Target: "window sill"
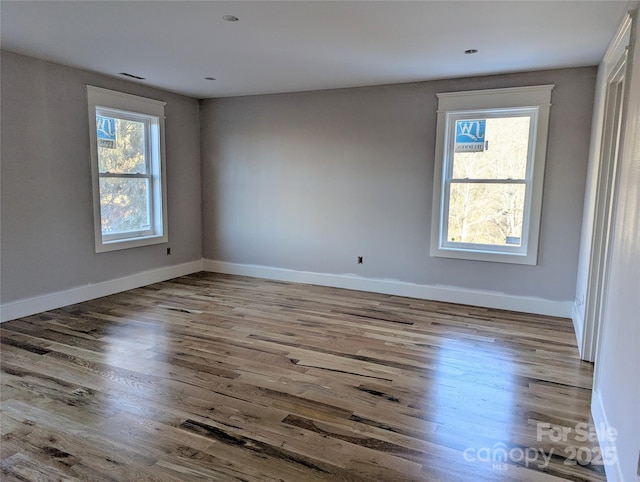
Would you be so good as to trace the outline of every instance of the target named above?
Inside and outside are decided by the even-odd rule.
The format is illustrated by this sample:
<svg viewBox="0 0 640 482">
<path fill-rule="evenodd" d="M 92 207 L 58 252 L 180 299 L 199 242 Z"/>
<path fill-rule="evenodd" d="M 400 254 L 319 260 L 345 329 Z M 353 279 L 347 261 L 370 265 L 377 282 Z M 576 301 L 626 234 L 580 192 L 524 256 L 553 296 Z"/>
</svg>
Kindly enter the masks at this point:
<svg viewBox="0 0 640 482">
<path fill-rule="evenodd" d="M 452 248 L 440 248 L 436 247 L 431 249 L 430 255 L 433 257 L 438 257 L 454 259 L 470 260 L 490 262 L 495 262 L 512 264 L 533 265 L 537 265 L 537 253 L 529 254 L 513 253 L 485 250 L 476 250 Z"/>
<path fill-rule="evenodd" d="M 96 242 L 95 248 L 97 253 L 113 251 L 133 248 L 146 246 L 165 243 L 168 242 L 168 236 L 166 235 L 157 235 L 123 239 L 104 242 Z"/>
</svg>

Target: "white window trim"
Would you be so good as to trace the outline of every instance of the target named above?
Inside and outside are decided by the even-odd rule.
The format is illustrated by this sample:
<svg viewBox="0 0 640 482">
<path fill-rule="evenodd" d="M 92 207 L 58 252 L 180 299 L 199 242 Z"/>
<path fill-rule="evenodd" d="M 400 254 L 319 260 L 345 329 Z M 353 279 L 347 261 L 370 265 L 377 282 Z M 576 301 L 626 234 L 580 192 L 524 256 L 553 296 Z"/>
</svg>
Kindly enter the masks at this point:
<svg viewBox="0 0 640 482">
<path fill-rule="evenodd" d="M 164 141 L 165 121 L 164 110 L 165 102 L 141 97 L 87 85 L 88 113 L 89 119 L 94 223 L 95 249 L 96 253 L 112 251 L 164 243 L 168 242 L 165 145 Z M 153 174 L 156 178 L 155 183 L 160 186 L 152 196 L 154 206 L 151 213 L 154 218 L 155 233 L 142 232 L 134 233 L 127 237 L 103 236 L 101 226 L 100 191 L 100 175 L 98 162 L 96 113 L 96 108 L 111 111 L 119 111 L 125 114 L 152 116 L 158 118 L 157 131 L 149 134 L 153 136 L 159 136 L 159 152 L 152 152 L 153 156 L 159 157 L 159 165 Z"/>
<path fill-rule="evenodd" d="M 551 94 L 554 84 L 513 88 L 469 91 L 438 94 L 437 132 L 435 156 L 433 201 L 430 254 L 434 257 L 439 257 L 532 265 L 537 263 L 545 163 L 548 132 Z M 528 109 L 537 111 L 537 126 L 534 126 L 532 142 L 533 152 L 527 186 L 525 216 L 523 220 L 522 248 L 514 249 L 508 246 L 475 245 L 458 243 L 454 246 L 443 238 L 443 226 L 446 221 L 445 208 L 448 202 L 445 198 L 447 174 L 444 170 L 449 140 L 447 136 L 449 123 L 459 114 L 482 110 L 497 111 L 502 109 Z"/>
</svg>

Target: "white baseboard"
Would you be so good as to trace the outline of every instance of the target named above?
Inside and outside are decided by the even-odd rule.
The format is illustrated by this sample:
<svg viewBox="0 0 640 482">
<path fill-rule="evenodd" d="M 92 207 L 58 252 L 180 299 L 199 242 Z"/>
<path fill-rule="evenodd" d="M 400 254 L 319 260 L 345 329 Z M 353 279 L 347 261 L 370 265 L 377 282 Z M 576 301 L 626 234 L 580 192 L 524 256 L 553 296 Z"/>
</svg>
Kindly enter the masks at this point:
<svg viewBox="0 0 640 482">
<path fill-rule="evenodd" d="M 363 291 L 367 291 L 393 295 L 501 309 L 569 318 L 571 314 L 571 301 L 555 301 L 531 297 L 509 295 L 502 293 L 445 286 L 422 285 L 395 280 L 363 278 L 352 274 L 344 274 L 340 275 L 300 271 L 255 265 L 239 264 L 213 260 L 203 259 L 203 270 L 220 273 L 241 275 L 276 280 L 319 285 Z"/>
<path fill-rule="evenodd" d="M 576 302 L 573 302 L 571 310 L 571 317 L 573 324 L 575 334 L 580 357 L 582 358 L 583 354 L 583 343 L 584 323 L 584 319 L 582 314 L 578 308 Z"/>
<path fill-rule="evenodd" d="M 30 298 L 13 301 L 0 305 L 0 323 L 22 317 L 27 316 L 85 301 L 140 287 L 197 272 L 202 271 L 203 262 L 202 259 L 194 261 L 151 270 L 120 278 L 73 288 Z"/>
<path fill-rule="evenodd" d="M 456 287 L 423 285 L 394 280 L 365 278 L 350 274 L 341 275 L 300 271 L 255 265 L 239 264 L 206 259 L 147 271 L 133 275 L 25 299 L 17 300 L 0 305 L 0 322 L 3 322 L 136 288 L 201 271 L 207 271 L 248 276 L 269 279 L 365 291 L 423 299 L 510 310 L 522 312 L 564 317 L 570 317 L 572 313 L 571 302 L 554 301 L 538 298 L 511 295 L 495 292 L 465 289 Z"/>
<path fill-rule="evenodd" d="M 591 411 L 598 438 L 601 454 L 618 454 L 617 448 L 615 440 L 611 440 L 612 437 L 608 437 L 606 432 L 609 432 L 612 428 L 609 423 L 599 391 L 595 389 L 592 392 Z M 614 464 L 604 464 L 607 481 L 622 481 L 624 480 L 617 456 Z"/>
</svg>

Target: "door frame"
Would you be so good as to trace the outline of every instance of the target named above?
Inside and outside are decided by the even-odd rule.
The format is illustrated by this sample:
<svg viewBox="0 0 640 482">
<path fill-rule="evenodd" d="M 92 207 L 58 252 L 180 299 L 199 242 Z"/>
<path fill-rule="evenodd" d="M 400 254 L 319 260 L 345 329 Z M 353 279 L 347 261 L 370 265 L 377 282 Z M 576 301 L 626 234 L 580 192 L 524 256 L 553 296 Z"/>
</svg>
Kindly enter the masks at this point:
<svg viewBox="0 0 640 482">
<path fill-rule="evenodd" d="M 626 117 L 625 101 L 628 97 L 628 86 L 626 81 L 631 65 L 629 56 L 632 43 L 632 26 L 636 23 L 635 11 L 626 14 L 599 67 L 597 91 L 600 98 L 596 98 L 598 112 L 592 134 L 592 155 L 595 159 L 596 166 L 595 170 L 596 182 L 594 189 L 592 209 L 593 217 L 584 221 L 590 223 L 589 252 L 583 321 L 579 341 L 581 359 L 595 362 L 601 331 L 601 314 L 605 304 L 611 230 L 611 222 L 615 205 L 619 154 L 623 133 L 621 129 Z"/>
</svg>

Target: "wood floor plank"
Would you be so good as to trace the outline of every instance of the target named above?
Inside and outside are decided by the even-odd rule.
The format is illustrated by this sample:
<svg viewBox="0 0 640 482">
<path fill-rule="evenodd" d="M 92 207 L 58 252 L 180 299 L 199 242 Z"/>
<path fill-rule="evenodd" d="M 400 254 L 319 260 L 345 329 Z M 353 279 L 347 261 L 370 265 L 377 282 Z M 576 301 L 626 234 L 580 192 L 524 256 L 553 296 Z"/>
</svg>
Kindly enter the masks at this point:
<svg viewBox="0 0 640 482">
<path fill-rule="evenodd" d="M 187 276 L 1 324 L 0 465 L 2 480 L 181 480 L 310 481 L 314 480 L 515 481 L 605 481 L 597 440 L 582 441 L 575 429 L 578 423 L 592 429 L 590 406 L 593 365 L 579 360 L 571 320 L 364 292 L 208 273 Z M 565 440 L 553 440 L 539 425 L 571 429 Z M 592 455 L 595 463 L 577 464 L 571 454 L 580 448 Z"/>
</svg>

